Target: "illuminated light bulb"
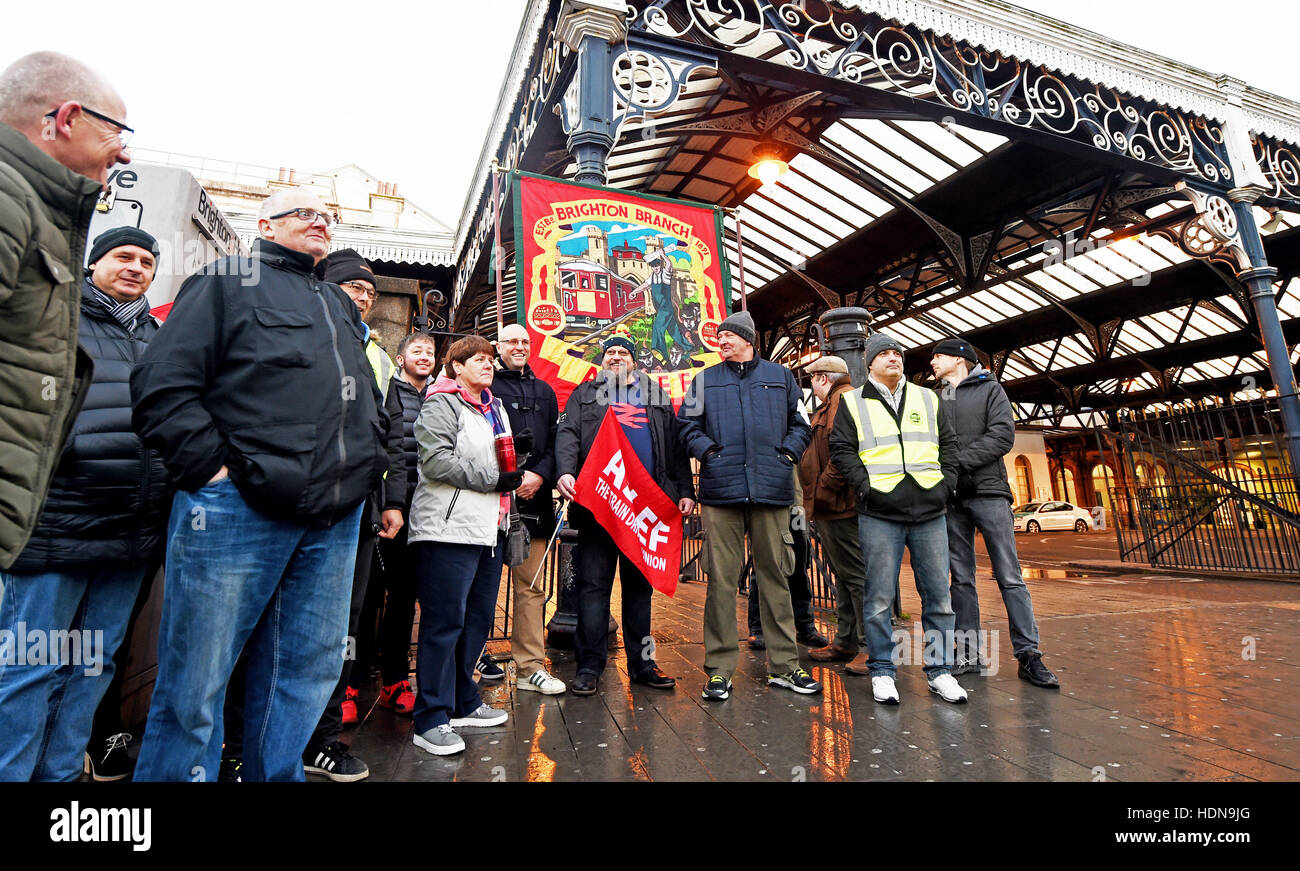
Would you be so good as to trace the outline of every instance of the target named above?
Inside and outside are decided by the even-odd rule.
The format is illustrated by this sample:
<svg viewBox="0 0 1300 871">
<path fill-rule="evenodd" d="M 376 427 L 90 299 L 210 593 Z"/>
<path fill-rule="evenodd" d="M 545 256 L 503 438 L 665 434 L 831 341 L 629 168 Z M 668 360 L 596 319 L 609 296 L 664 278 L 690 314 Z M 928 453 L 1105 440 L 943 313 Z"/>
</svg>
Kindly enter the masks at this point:
<svg viewBox="0 0 1300 871">
<path fill-rule="evenodd" d="M 758 161 L 749 167 L 748 174 L 759 181 L 764 187 L 773 184 L 781 178 L 788 170 L 788 163 L 776 157 L 768 157 Z"/>
</svg>

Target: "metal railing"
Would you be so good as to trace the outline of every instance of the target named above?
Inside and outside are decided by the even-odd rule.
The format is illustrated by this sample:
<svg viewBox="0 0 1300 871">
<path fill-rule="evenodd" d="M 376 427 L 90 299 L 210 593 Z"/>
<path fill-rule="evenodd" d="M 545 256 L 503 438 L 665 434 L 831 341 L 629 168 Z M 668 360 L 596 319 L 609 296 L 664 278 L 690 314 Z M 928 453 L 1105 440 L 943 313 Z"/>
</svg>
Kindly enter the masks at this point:
<svg viewBox="0 0 1300 871">
<path fill-rule="evenodd" d="M 1170 407 L 1155 413 L 1121 412 L 1111 428 L 1097 433 L 1115 476 L 1109 518 L 1115 529 L 1122 559 L 1156 566 L 1265 573 L 1300 573 L 1300 481 L 1291 469 L 1275 398 L 1245 402 L 1208 402 Z"/>
</svg>

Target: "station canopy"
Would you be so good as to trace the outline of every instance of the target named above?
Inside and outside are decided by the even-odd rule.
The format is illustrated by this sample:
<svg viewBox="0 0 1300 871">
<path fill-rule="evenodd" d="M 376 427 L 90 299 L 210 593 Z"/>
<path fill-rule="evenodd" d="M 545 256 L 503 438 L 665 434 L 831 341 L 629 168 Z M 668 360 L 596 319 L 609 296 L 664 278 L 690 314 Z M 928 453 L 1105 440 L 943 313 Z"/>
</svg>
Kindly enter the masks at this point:
<svg viewBox="0 0 1300 871">
<path fill-rule="evenodd" d="M 859 306 L 906 347 L 909 376 L 927 376 L 932 343 L 953 334 L 968 338 L 1003 382 L 1022 422 L 1080 424 L 1094 411 L 1257 392 L 1272 385 L 1255 315 L 1222 232 L 1237 222 L 1222 196 L 1248 183 L 1259 194 L 1252 208 L 1269 264 L 1279 270 L 1273 291 L 1289 349 L 1300 335 L 1300 104 L 1000 2 L 897 0 L 773 3 L 762 0 L 642 0 L 628 4 L 625 35 L 611 47 L 616 140 L 607 160 L 609 186 L 727 206 L 726 241 L 736 309 L 743 286 L 765 356 L 791 366 L 817 355 L 815 320 L 830 307 Z M 570 179 L 579 169 L 566 144 L 574 123 L 577 51 L 562 44 L 564 17 L 593 3 L 531 2 L 459 231 L 460 272 L 452 305 L 457 329 L 495 322 L 489 162 Z M 514 311 L 512 221 L 502 220 L 507 313 Z M 789 168 L 775 183 L 762 184 L 749 169 L 762 158 L 781 159 Z"/>
</svg>

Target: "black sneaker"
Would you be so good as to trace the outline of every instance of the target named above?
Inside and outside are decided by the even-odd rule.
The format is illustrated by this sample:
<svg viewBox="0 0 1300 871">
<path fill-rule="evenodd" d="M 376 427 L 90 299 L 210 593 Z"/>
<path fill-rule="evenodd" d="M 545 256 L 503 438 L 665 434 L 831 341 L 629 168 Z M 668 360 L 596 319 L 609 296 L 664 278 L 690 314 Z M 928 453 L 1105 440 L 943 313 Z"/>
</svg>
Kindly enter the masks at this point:
<svg viewBox="0 0 1300 871">
<path fill-rule="evenodd" d="M 130 733 L 118 733 L 107 738 L 102 749 L 96 750 L 92 753 L 89 749 L 85 752 L 83 772 L 90 775 L 95 782 L 109 782 L 121 780 L 131 775 L 134 764 L 129 758 L 127 748 L 133 737 Z"/>
<path fill-rule="evenodd" d="M 811 677 L 803 668 L 797 668 L 793 671 L 785 675 L 768 674 L 768 685 L 782 687 L 803 694 L 813 694 L 822 692 L 823 686 Z"/>
<path fill-rule="evenodd" d="M 977 658 L 972 658 L 968 659 L 959 657 L 955 661 L 952 669 L 951 674 L 955 676 L 974 673 L 978 673 L 983 669 Z"/>
<path fill-rule="evenodd" d="M 498 681 L 504 679 L 507 673 L 503 669 L 484 652 L 478 663 L 477 669 L 482 680 L 493 681 Z"/>
<path fill-rule="evenodd" d="M 1038 687 L 1059 689 L 1059 681 L 1056 677 L 1042 662 L 1042 654 L 1037 652 L 1031 652 L 1018 657 L 1019 661 L 1018 677 Z"/>
<path fill-rule="evenodd" d="M 218 776 L 218 782 L 242 782 L 242 758 L 231 756 L 221 758 Z"/>
<path fill-rule="evenodd" d="M 335 782 L 354 782 L 367 778 L 370 772 L 366 763 L 350 754 L 348 746 L 339 741 L 335 741 L 315 753 L 309 750 L 303 756 L 305 772 L 324 776 Z"/>
<path fill-rule="evenodd" d="M 706 700 L 719 701 L 728 699 L 732 685 L 731 681 L 720 675 L 714 675 L 709 678 L 702 692 L 702 698 Z"/>
</svg>

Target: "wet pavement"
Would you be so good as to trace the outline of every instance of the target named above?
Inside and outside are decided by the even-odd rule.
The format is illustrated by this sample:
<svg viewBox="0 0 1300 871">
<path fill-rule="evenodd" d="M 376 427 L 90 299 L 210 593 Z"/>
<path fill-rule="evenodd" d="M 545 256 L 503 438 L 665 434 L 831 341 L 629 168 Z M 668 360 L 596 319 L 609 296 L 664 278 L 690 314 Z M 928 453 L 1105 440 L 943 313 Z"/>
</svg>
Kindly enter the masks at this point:
<svg viewBox="0 0 1300 871">
<path fill-rule="evenodd" d="M 1112 574 L 1061 569 L 1065 542 L 1022 547 L 1046 659 L 1063 684 L 1060 691 L 1040 689 L 1019 679 L 997 586 L 983 563 L 977 580 L 985 629 L 997 631 L 991 674 L 959 677 L 971 701 L 953 706 L 930 694 L 919 664 L 899 667 L 900 706 L 874 704 L 868 680 L 802 658 L 806 668 L 826 686 L 823 695 L 804 696 L 765 686 L 766 660 L 743 643 L 731 699 L 717 704 L 701 700 L 703 584 L 684 584 L 674 600 L 655 594 L 653 624 L 659 665 L 679 682 L 672 693 L 630 683 L 621 649 L 614 651 L 595 697 L 549 696 L 515 691 L 513 663 L 503 684 L 484 684 L 484 700 L 511 712 L 502 728 L 461 730 L 469 748 L 456 757 L 434 757 L 411 744 L 412 719 L 373 706 L 377 685 L 362 689 L 363 722 L 345 735 L 355 754 L 369 762 L 372 781 L 902 780 L 1135 781 L 1300 780 L 1300 636 L 1300 585 L 1145 574 Z M 567 681 L 575 673 L 571 651 L 551 650 L 555 674 Z M 905 564 L 903 608 L 919 620 L 919 600 Z M 744 627 L 744 602 L 738 602 L 738 622 Z M 1095 536 L 1080 536 L 1079 543 L 1101 543 Z"/>
</svg>

